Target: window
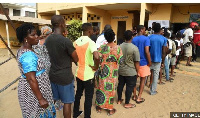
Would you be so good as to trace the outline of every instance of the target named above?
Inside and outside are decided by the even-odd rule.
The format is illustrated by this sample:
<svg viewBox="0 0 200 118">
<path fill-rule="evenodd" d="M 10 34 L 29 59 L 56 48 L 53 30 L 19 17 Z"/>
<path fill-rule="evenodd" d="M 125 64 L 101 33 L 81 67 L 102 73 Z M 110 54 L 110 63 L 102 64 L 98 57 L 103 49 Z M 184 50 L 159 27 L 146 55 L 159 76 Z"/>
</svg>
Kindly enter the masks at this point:
<svg viewBox="0 0 200 118">
<path fill-rule="evenodd" d="M 13 9 L 13 16 L 20 16 L 20 10 Z"/>
<path fill-rule="evenodd" d="M 25 11 L 25 17 L 31 17 L 35 18 L 35 12 Z"/>
</svg>

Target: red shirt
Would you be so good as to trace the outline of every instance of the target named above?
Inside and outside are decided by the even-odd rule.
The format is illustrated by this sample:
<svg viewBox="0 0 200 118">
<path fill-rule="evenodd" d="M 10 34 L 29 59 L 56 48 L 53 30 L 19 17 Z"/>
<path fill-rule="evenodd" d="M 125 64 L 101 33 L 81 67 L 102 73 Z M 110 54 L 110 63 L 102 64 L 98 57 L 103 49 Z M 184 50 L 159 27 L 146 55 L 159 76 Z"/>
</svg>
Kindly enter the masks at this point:
<svg viewBox="0 0 200 118">
<path fill-rule="evenodd" d="M 193 40 L 196 45 L 200 46 L 200 43 L 196 44 L 199 40 L 200 42 L 200 30 L 198 30 L 194 32 L 194 36 Z"/>
</svg>

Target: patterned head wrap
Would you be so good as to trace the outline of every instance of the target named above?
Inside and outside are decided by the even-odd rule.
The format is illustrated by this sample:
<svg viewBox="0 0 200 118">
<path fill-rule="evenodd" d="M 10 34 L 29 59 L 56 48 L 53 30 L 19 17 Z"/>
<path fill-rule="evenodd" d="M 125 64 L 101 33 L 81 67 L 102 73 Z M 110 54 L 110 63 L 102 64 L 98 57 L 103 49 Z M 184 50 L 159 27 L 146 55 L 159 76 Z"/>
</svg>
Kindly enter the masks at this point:
<svg viewBox="0 0 200 118">
<path fill-rule="evenodd" d="M 44 35 L 45 36 L 51 33 L 52 31 L 52 29 L 48 26 L 43 26 L 41 29 L 41 35 Z"/>
</svg>

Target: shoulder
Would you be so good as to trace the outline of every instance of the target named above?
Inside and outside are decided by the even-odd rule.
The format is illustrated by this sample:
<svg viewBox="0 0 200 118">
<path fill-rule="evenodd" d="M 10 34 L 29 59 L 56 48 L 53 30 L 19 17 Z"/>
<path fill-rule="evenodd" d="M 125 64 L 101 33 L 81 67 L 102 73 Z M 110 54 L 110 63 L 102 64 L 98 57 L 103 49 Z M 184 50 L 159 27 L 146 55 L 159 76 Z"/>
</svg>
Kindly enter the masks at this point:
<svg viewBox="0 0 200 118">
<path fill-rule="evenodd" d="M 37 60 L 38 58 L 36 54 L 32 51 L 28 51 L 26 52 L 25 52 L 22 54 L 21 55 L 19 58 L 20 62 L 21 61 L 26 58 L 26 60 L 30 60 L 35 59 Z"/>
</svg>

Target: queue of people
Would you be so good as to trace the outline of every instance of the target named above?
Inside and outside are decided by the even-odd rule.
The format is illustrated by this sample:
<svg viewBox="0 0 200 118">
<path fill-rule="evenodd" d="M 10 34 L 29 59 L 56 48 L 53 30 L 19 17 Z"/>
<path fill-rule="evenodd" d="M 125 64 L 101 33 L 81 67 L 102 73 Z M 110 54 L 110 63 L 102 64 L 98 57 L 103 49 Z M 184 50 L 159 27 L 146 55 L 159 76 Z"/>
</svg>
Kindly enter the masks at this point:
<svg viewBox="0 0 200 118">
<path fill-rule="evenodd" d="M 18 65 L 22 76 L 19 82 L 18 89 L 18 96 L 23 118 L 56 118 L 56 108 L 55 104 L 59 99 L 63 104 L 63 114 L 64 118 L 78 118 L 83 112 L 85 118 L 91 118 L 91 111 L 93 96 L 94 92 L 96 97 L 95 102 L 97 113 L 101 113 L 102 110 L 107 110 L 107 115 L 113 115 L 118 111 L 114 108 L 115 98 L 117 94 L 117 104 L 122 104 L 124 100 L 122 97 L 122 92 L 125 85 L 126 85 L 125 100 L 124 108 L 134 108 L 137 106 L 131 102 L 135 101 L 138 104 L 145 102 L 145 98 L 141 97 L 146 84 L 150 88 L 149 92 L 151 96 L 157 94 L 157 84 L 165 84 L 162 80 L 162 76 L 166 75 L 166 82 L 172 82 L 175 75 L 174 70 L 180 62 L 181 56 L 184 52 L 188 59 L 186 66 L 191 66 L 192 47 L 191 45 L 187 46 L 192 39 L 193 35 L 191 29 L 186 29 L 183 36 L 180 32 L 171 35 L 167 30 L 162 29 L 159 23 L 154 23 L 152 29 L 154 33 L 146 37 L 146 29 L 143 25 L 139 25 L 134 28 L 135 32 L 134 33 L 130 30 L 124 31 L 124 36 L 125 42 L 119 45 L 114 42 L 116 40 L 116 36 L 110 25 L 105 25 L 103 32 L 99 35 L 99 27 L 94 27 L 89 23 L 84 23 L 82 26 L 83 35 L 74 42 L 67 38 L 65 21 L 61 15 L 55 15 L 50 19 L 54 30 L 47 26 L 41 28 L 41 34 L 39 37 L 36 32 L 36 28 L 31 24 L 24 24 L 17 28 L 17 39 L 23 44 L 17 53 Z M 199 26 L 195 26 L 196 30 L 194 34 L 194 42 L 197 52 L 200 49 Z M 84 111 L 80 111 L 80 100 L 83 94 L 83 90 L 85 94 Z M 72 70 L 72 62 L 78 66 L 75 74 L 76 80 L 74 77 Z M 137 78 L 140 78 L 140 83 L 138 89 L 136 86 Z M 74 88 L 74 82 L 76 82 L 77 87 L 75 93 Z M 71 108 L 74 102 L 73 111 Z M 169 70 L 171 66 L 171 73 Z M 148 80 L 150 77 L 150 83 Z"/>
</svg>

